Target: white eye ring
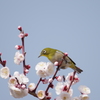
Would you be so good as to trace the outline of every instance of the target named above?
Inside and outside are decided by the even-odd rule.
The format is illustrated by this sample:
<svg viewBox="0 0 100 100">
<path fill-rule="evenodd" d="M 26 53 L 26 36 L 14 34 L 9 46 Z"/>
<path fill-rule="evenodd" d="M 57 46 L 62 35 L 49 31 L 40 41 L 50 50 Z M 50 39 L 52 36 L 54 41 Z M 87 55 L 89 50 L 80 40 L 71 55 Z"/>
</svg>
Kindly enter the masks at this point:
<svg viewBox="0 0 100 100">
<path fill-rule="evenodd" d="M 43 50 L 43 53 L 46 53 L 46 50 Z"/>
</svg>

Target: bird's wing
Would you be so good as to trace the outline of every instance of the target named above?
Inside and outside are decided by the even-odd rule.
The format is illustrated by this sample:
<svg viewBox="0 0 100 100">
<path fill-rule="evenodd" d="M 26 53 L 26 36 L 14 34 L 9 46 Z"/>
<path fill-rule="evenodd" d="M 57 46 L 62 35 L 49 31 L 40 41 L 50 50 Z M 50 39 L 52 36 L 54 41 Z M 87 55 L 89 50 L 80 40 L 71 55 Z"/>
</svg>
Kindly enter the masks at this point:
<svg viewBox="0 0 100 100">
<path fill-rule="evenodd" d="M 71 62 L 75 65 L 76 65 L 76 64 L 71 58 L 67 56 Z M 56 50 L 56 52 L 64 54 L 62 51 Z"/>
<path fill-rule="evenodd" d="M 69 56 L 68 58 L 76 65 L 76 64 Z"/>
</svg>

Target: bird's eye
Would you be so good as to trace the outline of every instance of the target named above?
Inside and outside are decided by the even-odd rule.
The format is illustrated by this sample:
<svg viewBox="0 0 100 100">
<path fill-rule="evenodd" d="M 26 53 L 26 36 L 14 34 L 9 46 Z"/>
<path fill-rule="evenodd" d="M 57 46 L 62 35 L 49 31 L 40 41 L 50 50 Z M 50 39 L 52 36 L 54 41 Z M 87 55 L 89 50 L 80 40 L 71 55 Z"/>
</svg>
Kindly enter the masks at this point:
<svg viewBox="0 0 100 100">
<path fill-rule="evenodd" d="M 43 50 L 44 55 L 46 52 L 46 50 Z"/>
</svg>

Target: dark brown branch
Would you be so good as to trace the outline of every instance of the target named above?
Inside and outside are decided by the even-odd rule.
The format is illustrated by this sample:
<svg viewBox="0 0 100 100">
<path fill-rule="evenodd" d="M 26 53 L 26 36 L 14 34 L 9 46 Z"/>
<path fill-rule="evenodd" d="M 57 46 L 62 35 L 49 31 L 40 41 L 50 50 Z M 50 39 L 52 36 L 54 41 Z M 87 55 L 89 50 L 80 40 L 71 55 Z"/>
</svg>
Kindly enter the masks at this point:
<svg viewBox="0 0 100 100">
<path fill-rule="evenodd" d="M 35 92 L 36 92 L 36 90 L 38 87 L 42 79 L 43 78 L 40 78 L 34 90 L 32 91 Z"/>
<path fill-rule="evenodd" d="M 59 63 L 56 69 L 56 71 L 53 77 L 52 78 L 53 81 L 50 83 L 49 84 L 45 92 L 46 96 L 48 93 L 48 91 L 49 89 L 52 84 L 52 83 L 54 80 L 58 71 L 59 71 L 59 69 L 63 62 L 66 56 L 65 54 L 63 57 L 63 58 Z"/>
</svg>

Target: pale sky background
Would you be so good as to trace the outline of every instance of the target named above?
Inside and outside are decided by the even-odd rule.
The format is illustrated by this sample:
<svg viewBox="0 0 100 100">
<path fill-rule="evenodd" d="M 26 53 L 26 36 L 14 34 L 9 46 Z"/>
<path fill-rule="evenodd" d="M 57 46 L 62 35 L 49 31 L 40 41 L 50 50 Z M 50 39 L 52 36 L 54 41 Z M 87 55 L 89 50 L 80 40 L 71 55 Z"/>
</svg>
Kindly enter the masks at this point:
<svg viewBox="0 0 100 100">
<path fill-rule="evenodd" d="M 100 58 L 100 0 L 0 0 L 0 52 L 2 52 L 2 58 L 3 60 L 7 60 L 7 65 L 10 69 L 11 73 L 12 76 L 14 72 L 15 71 L 19 71 L 21 74 L 22 70 L 22 65 L 19 66 L 14 64 L 13 59 L 16 51 L 14 47 L 17 44 L 21 44 L 21 42 L 19 38 L 18 39 L 19 31 L 17 30 L 17 26 L 22 26 L 25 32 L 30 34 L 29 35 L 25 40 L 25 49 L 27 53 L 26 56 L 26 64 L 30 64 L 31 66 L 30 72 L 27 76 L 29 77 L 31 83 L 32 82 L 37 83 L 37 82 L 39 78 L 36 74 L 35 67 L 36 64 L 41 61 L 47 62 L 49 60 L 48 59 L 44 57 L 38 58 L 38 56 L 41 50 L 46 47 L 50 47 L 58 49 L 64 52 L 68 52 L 69 56 L 76 62 L 77 66 L 84 70 L 84 72 L 83 73 L 79 75 L 80 79 L 80 82 L 73 86 L 74 92 L 73 96 L 79 96 L 80 94 L 78 90 L 78 86 L 82 85 L 86 85 L 87 86 L 91 89 L 90 100 L 99 100 L 100 96 L 100 90 L 99 92 L 100 82 L 100 66 L 99 62 Z M 7 80 L 0 78 L 0 100 L 17 100 L 11 96 L 10 95 L 8 85 L 8 78 Z M 67 70 L 62 70 L 57 74 L 60 75 L 67 75 L 68 73 L 74 71 L 71 69 L 65 69 Z M 18 100 L 39 100 L 30 95 L 29 95 L 25 97 Z M 57 96 L 54 90 L 50 89 L 49 91 L 53 93 L 53 98 Z M 40 85 L 39 90 L 44 89 L 45 91 L 46 85 Z M 0 68 L 2 67 L 0 64 Z"/>
</svg>

